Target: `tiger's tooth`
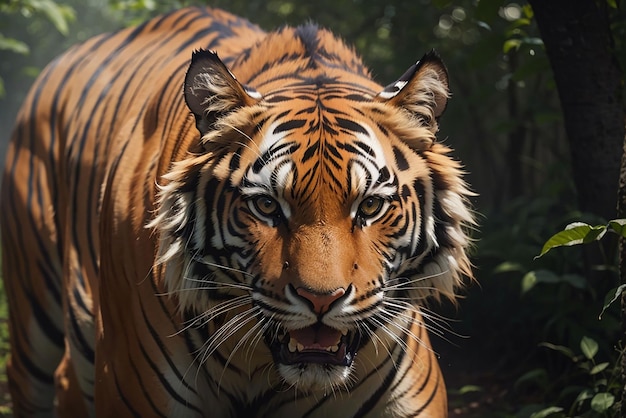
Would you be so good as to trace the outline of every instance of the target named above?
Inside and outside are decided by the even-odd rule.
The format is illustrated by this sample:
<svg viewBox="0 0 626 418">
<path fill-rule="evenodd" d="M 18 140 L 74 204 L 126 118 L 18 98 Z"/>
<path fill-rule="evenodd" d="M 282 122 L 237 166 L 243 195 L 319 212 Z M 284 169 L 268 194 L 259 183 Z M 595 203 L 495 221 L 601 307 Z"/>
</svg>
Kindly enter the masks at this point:
<svg viewBox="0 0 626 418">
<path fill-rule="evenodd" d="M 295 352 L 299 344 L 296 342 L 298 341 L 293 338 L 290 338 L 288 345 L 288 350 L 291 352 Z"/>
<path fill-rule="evenodd" d="M 301 351 L 300 352 L 304 350 L 304 348 L 303 344 L 299 343 L 297 343 L 297 351 Z"/>
<path fill-rule="evenodd" d="M 346 329 L 342 329 L 341 332 L 342 336 L 346 336 L 348 334 L 348 330 Z"/>
<path fill-rule="evenodd" d="M 339 346 L 337 345 L 333 345 L 335 346 L 328 347 L 327 346 L 326 351 L 333 353 L 335 353 L 339 350 Z"/>
</svg>

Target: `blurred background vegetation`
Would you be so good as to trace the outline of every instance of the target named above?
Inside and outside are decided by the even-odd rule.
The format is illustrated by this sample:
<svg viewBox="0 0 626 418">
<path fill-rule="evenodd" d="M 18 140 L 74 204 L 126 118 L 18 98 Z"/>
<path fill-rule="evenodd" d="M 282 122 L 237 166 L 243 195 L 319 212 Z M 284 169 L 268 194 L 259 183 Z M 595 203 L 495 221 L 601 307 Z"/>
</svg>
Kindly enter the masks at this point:
<svg viewBox="0 0 626 418">
<path fill-rule="evenodd" d="M 593 224 L 605 224 L 609 215 L 581 211 L 561 108 L 550 63 L 531 6 L 523 1 L 493 0 L 315 0 L 216 0 L 203 3 L 247 17 L 268 31 L 283 24 L 295 25 L 311 20 L 334 31 L 356 47 L 380 84 L 387 85 L 432 47 L 438 51 L 448 66 L 453 96 L 441 123 L 440 138 L 455 149 L 455 155 L 464 163 L 472 189 L 479 194 L 473 201 L 480 220 L 473 257 L 478 283 L 470 286 L 458 306 L 431 307 L 448 319 L 445 332 L 434 341 L 451 394 L 451 415 L 470 417 L 616 416 L 620 398 L 619 360 L 621 355 L 619 306 L 613 304 L 599 317 L 606 297 L 619 285 L 616 244 L 609 240 L 603 246 L 592 244 L 602 256 L 589 259 L 582 248 L 558 249 L 536 260 L 545 240 L 570 222 L 584 220 Z M 0 156 L 2 160 L 15 114 L 29 86 L 48 61 L 68 47 L 95 34 L 133 24 L 169 9 L 203 2 L 152 0 L 0 0 Z M 625 69 L 626 13 L 617 0 L 596 0 L 608 14 L 607 24 L 614 39 L 614 55 Z M 0 327 L 0 353 L 6 353 L 6 330 Z M 10 406 L 5 397 L 0 413 L 10 414 Z M 0 302 L 0 322 L 7 312 Z"/>
</svg>

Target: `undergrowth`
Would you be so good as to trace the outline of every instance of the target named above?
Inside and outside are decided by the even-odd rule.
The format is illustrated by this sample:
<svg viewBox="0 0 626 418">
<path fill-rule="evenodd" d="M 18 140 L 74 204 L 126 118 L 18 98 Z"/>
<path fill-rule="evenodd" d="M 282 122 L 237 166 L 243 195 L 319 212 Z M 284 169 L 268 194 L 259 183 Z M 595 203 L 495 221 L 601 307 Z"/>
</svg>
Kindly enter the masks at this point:
<svg viewBox="0 0 626 418">
<path fill-rule="evenodd" d="M 470 337 L 462 342 L 464 363 L 458 364 L 470 374 L 451 390 L 452 407 L 462 411 L 457 416 L 483 418 L 516 418 L 617 417 L 619 412 L 620 376 L 620 357 L 623 350 L 620 343 L 619 296 L 621 291 L 617 269 L 616 234 L 623 235 L 624 221 L 617 220 L 609 223 L 564 207 L 554 198 L 536 198 L 529 201 L 520 199 L 501 210 L 486 217 L 474 259 L 479 285 L 470 289 L 456 316 L 461 319 L 455 328 L 456 333 Z M 587 245 L 570 248 L 555 248 L 583 243 Z M 554 234 L 567 224 L 567 230 Z M 588 223 L 572 223 L 581 219 Z"/>
</svg>

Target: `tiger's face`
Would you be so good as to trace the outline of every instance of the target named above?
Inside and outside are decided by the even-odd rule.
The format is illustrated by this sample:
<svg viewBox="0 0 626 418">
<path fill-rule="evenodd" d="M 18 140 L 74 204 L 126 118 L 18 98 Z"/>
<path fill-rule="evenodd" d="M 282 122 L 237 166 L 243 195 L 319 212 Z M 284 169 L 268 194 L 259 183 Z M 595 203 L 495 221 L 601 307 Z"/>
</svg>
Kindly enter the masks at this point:
<svg viewBox="0 0 626 418">
<path fill-rule="evenodd" d="M 251 254 L 248 270 L 253 272 L 251 294 L 254 305 L 258 306 L 264 325 L 264 336 L 282 377 L 289 383 L 301 387 L 334 386 L 345 381 L 359 348 L 368 342 L 377 324 L 386 324 L 392 318 L 384 302 L 398 281 L 394 276 L 409 255 L 411 230 L 421 215 L 416 196 L 401 196 L 402 185 L 407 179 L 398 174 L 391 146 L 373 122 L 365 122 L 357 110 L 360 101 L 345 105 L 345 100 L 322 97 L 323 106 L 332 110 L 326 127 L 318 117 L 320 104 L 313 100 L 290 100 L 272 109 L 282 118 L 268 122 L 258 147 L 258 152 L 247 165 L 238 191 L 241 195 L 240 213 Z M 308 109 L 301 117 L 289 109 Z M 417 211 L 411 215 L 410 206 Z"/>
<path fill-rule="evenodd" d="M 241 338 L 235 350 L 247 345 L 261 351 L 262 339 L 283 381 L 302 390 L 348 387 L 358 354 L 368 349 L 391 356 L 387 348 L 411 335 L 412 315 L 429 295 L 452 297 L 461 275 L 470 270 L 463 250 L 468 241 L 461 227 L 472 219 L 463 200 L 467 194 L 457 163 L 447 157 L 448 149 L 434 142 L 435 125 L 447 95 L 445 71 L 435 56 L 428 56 L 406 73 L 405 78 L 376 94 L 338 80 L 326 79 L 323 84 L 295 83 L 289 91 L 258 93 L 238 83 L 215 56 L 198 52 L 187 75 L 185 95 L 202 135 L 202 149 L 173 167 L 162 190 L 159 215 L 153 224 L 160 232 L 160 258 L 165 267 L 165 281 L 169 291 L 192 290 L 178 293 L 180 306 L 197 323 L 210 328 L 205 358 L 229 337 Z M 403 102 L 418 101 L 412 108 Z"/>
</svg>

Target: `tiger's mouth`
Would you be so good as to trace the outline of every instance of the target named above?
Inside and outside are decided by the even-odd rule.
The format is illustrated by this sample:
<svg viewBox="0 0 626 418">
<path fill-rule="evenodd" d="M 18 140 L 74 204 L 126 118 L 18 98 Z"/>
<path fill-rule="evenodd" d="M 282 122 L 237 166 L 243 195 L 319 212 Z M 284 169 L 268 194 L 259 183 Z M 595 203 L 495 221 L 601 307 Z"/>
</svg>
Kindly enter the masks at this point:
<svg viewBox="0 0 626 418">
<path fill-rule="evenodd" d="M 360 339 L 357 333 L 349 331 L 343 331 L 333 328 L 321 323 L 317 323 L 311 326 L 295 330 L 287 331 L 281 328 L 277 333 L 266 337 L 275 362 L 287 365 L 302 364 L 318 364 L 342 366 L 350 366 L 355 359 Z"/>
</svg>

